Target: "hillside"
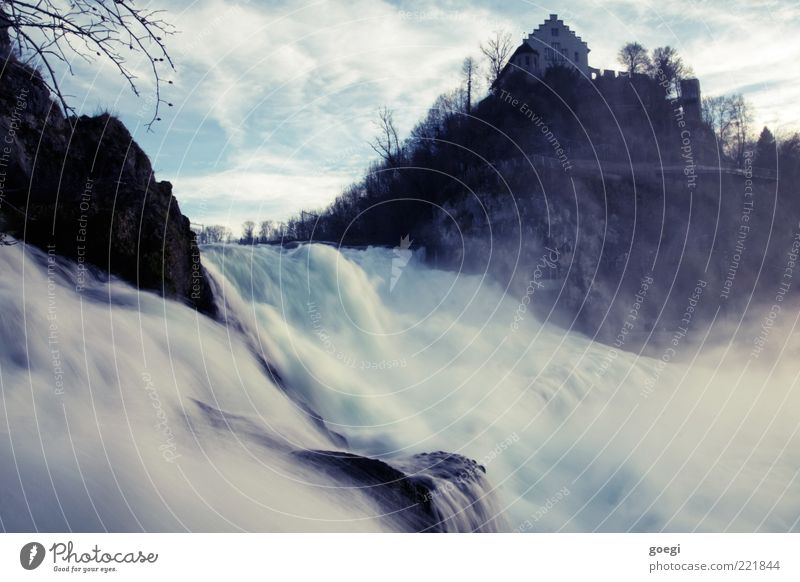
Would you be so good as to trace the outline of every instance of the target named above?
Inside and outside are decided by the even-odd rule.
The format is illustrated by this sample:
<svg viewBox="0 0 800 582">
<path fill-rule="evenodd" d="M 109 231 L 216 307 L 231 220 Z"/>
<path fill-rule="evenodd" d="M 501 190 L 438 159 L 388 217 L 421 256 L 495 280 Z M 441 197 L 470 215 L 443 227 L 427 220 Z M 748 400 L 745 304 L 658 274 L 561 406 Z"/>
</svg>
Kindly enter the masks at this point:
<svg viewBox="0 0 800 582">
<path fill-rule="evenodd" d="M 658 348 L 669 341 L 691 306 L 690 325 L 710 322 L 718 315 L 740 315 L 751 300 L 770 302 L 779 279 L 758 277 L 762 263 L 778 266 L 784 262 L 796 228 L 798 202 L 785 187 L 799 168 L 797 150 L 790 143 L 781 149 L 781 180 L 777 180 L 775 153 L 749 144 L 739 163 L 725 157 L 712 129 L 701 119 L 699 81 L 681 82 L 682 97 L 651 76 L 605 74 L 589 81 L 562 67 L 549 70 L 543 82 L 532 82 L 522 75 L 510 76 L 469 112 L 442 97 L 392 156 L 375 163 L 363 179 L 346 190 L 331 206 L 310 221 L 290 225 L 308 238 L 350 244 L 379 244 L 395 246 L 407 235 L 427 252 L 427 259 L 436 267 L 486 273 L 521 300 L 518 317 L 530 307 L 541 316 L 625 349 L 638 349 L 647 342 Z"/>
</svg>

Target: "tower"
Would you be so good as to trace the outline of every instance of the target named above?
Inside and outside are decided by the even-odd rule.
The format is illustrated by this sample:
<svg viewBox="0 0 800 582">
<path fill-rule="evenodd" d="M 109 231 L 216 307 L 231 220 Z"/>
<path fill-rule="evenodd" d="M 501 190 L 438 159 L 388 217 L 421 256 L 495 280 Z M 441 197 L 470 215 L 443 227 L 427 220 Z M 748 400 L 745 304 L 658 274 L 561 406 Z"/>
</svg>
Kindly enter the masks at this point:
<svg viewBox="0 0 800 582">
<path fill-rule="evenodd" d="M 685 118 L 698 123 L 701 119 L 701 97 L 700 84 L 698 79 L 684 79 L 680 81 L 681 99 L 681 103 Z"/>
</svg>

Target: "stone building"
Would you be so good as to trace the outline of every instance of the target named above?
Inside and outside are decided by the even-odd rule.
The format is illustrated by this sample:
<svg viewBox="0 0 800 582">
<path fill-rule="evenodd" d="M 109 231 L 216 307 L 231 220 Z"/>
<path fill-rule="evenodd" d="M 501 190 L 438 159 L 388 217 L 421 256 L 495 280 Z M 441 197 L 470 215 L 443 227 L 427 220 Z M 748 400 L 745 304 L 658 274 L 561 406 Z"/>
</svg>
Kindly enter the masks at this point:
<svg viewBox="0 0 800 582">
<path fill-rule="evenodd" d="M 548 19 L 541 24 L 532 32 L 528 36 L 512 55 L 501 77 L 514 70 L 525 72 L 536 78 L 541 78 L 550 67 L 557 66 L 563 66 L 575 69 L 587 76 L 589 75 L 588 54 L 590 50 L 586 42 L 578 36 L 555 14 L 551 14 Z"/>
</svg>

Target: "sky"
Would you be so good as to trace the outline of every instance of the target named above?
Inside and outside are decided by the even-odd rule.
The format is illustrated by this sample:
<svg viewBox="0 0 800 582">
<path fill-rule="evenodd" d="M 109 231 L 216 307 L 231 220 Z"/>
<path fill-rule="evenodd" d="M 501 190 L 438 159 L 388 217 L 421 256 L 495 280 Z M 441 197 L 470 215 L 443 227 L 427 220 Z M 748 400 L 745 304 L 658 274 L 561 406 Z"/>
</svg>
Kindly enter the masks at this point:
<svg viewBox="0 0 800 582">
<path fill-rule="evenodd" d="M 757 129 L 766 124 L 779 135 L 800 127 L 800 76 L 796 75 L 800 52 L 800 2 L 770 0 L 742 2 L 702 0 L 665 2 L 644 0 L 562 0 L 548 4 L 524 0 L 393 1 L 387 0 L 196 0 L 154 0 L 138 4 L 165 10 L 163 18 L 173 24 L 177 33 L 165 39 L 177 70 L 165 71 L 167 100 L 171 103 L 151 132 L 144 127 L 152 112 L 152 86 L 144 62 L 129 62 L 138 73 L 141 96 L 136 97 L 108 64 L 76 62 L 75 75 L 64 80 L 77 111 L 91 115 L 107 109 L 121 118 L 150 157 L 159 180 L 170 180 L 183 213 L 196 223 L 226 225 L 237 233 L 243 220 L 284 220 L 301 209 L 323 208 L 348 184 L 359 178 L 375 155 L 369 145 L 379 107 L 390 107 L 404 136 L 425 113 L 438 95 L 458 86 L 462 60 L 468 55 L 480 59 L 479 45 L 496 29 L 509 30 L 516 44 L 554 12 L 589 44 L 591 67 L 620 69 L 615 57 L 621 45 L 635 40 L 649 48 L 668 44 L 675 47 L 700 80 L 703 96 L 742 92 L 754 107 Z"/>
</svg>

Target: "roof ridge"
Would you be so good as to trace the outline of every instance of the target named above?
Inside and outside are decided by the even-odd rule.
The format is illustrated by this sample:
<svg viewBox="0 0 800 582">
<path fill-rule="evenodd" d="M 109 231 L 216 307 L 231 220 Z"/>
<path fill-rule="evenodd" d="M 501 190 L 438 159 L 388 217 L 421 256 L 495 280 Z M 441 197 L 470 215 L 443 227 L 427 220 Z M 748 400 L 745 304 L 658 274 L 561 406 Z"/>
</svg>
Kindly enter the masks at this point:
<svg viewBox="0 0 800 582">
<path fill-rule="evenodd" d="M 547 19 L 537 26 L 529 35 L 530 36 L 543 31 L 548 24 L 554 22 L 561 24 L 565 31 L 571 33 L 576 39 L 578 41 L 582 43 L 588 47 L 588 43 L 587 43 L 561 19 Z"/>
</svg>

